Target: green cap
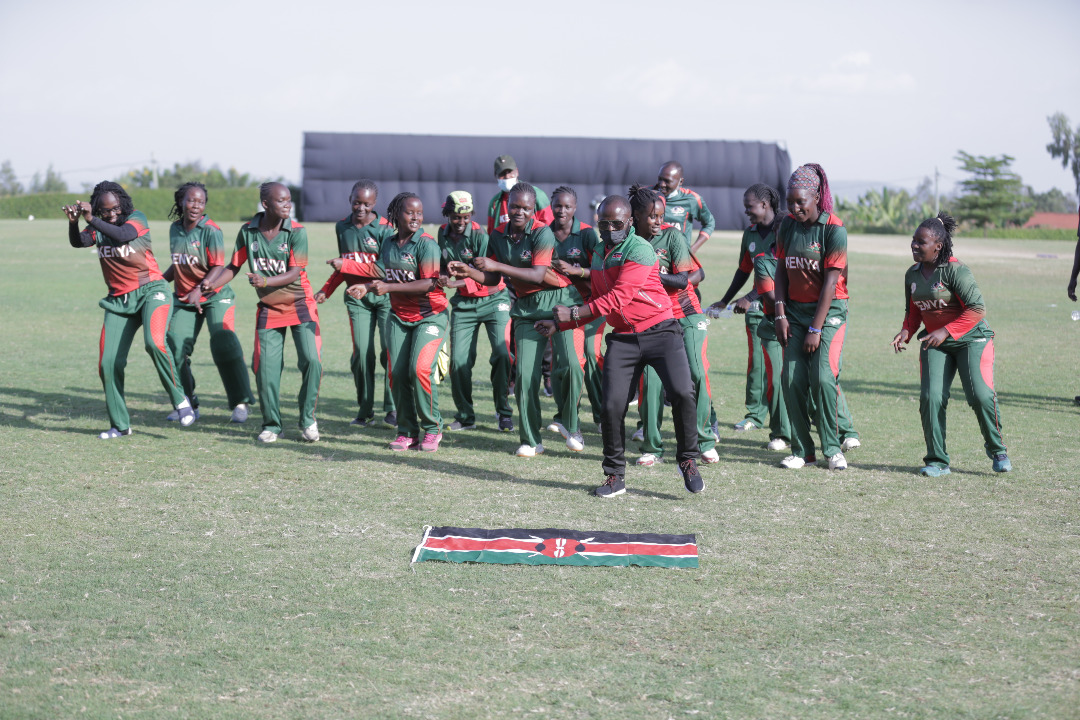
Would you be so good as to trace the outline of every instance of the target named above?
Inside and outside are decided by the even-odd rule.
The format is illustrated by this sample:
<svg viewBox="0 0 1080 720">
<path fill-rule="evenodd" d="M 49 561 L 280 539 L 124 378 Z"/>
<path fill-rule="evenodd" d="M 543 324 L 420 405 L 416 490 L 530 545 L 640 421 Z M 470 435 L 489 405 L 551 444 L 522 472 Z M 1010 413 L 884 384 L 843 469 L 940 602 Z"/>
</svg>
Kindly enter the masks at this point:
<svg viewBox="0 0 1080 720">
<path fill-rule="evenodd" d="M 518 169 L 513 157 L 509 155 L 502 155 L 496 158 L 494 165 L 495 176 L 498 177 L 504 172 L 508 170 L 514 170 Z"/>
</svg>

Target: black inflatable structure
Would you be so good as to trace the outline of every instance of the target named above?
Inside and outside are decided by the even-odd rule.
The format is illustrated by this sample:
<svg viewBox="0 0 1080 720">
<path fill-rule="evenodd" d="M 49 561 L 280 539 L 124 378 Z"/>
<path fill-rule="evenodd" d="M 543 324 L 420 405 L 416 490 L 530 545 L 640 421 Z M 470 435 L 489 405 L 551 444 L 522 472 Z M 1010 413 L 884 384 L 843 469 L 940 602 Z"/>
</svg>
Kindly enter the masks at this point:
<svg viewBox="0 0 1080 720">
<path fill-rule="evenodd" d="M 492 167 L 497 156 L 507 154 L 514 156 L 522 178 L 550 193 L 559 185 L 570 185 L 578 193 L 578 218 L 591 222 L 590 200 L 599 195 L 624 194 L 632 183 L 654 184 L 661 164 L 677 159 L 684 166 L 684 185 L 700 194 L 714 215 L 717 229 L 739 229 L 747 226 L 741 200 L 745 187 L 761 181 L 781 191 L 792 170 L 788 152 L 774 143 L 747 141 L 608 139 L 540 137 L 491 137 L 309 132 L 304 134 L 302 211 L 306 221 L 334 221 L 349 215 L 348 192 L 357 179 L 370 178 L 379 185 L 378 209 L 381 214 L 394 195 L 405 190 L 416 192 L 423 200 L 426 222 L 441 222 L 441 204 L 450 192 L 464 189 L 472 194 L 477 206 L 474 219 L 484 225 L 488 201 L 498 191 Z"/>
</svg>

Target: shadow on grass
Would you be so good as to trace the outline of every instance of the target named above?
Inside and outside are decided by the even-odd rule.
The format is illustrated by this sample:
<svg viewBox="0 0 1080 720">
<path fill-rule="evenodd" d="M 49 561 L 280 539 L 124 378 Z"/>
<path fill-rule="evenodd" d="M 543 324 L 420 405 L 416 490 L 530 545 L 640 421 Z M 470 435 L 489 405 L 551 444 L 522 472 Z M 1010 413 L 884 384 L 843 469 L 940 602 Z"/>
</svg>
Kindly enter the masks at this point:
<svg viewBox="0 0 1080 720">
<path fill-rule="evenodd" d="M 434 453 L 422 453 L 414 451 L 396 452 L 385 449 L 370 451 L 315 444 L 309 444 L 284 440 L 273 445 L 274 450 L 282 449 L 316 458 L 322 461 L 341 462 L 376 462 L 406 468 L 418 475 L 436 473 L 466 478 L 529 485 L 591 494 L 594 487 L 555 478 L 543 478 L 514 475 L 500 470 L 447 460 Z M 632 494 L 659 499 L 677 499 L 674 495 L 644 490 L 632 490 Z M 592 460 L 599 466 L 599 457 L 577 456 L 559 456 L 560 460 L 577 463 Z M 224 442 L 247 443 L 252 441 L 234 437 L 221 438 Z M 536 461 L 524 458 L 515 461 L 527 464 Z M 564 476 L 570 474 L 559 469 L 552 472 Z M 490 448 L 476 448 L 490 451 Z"/>
</svg>

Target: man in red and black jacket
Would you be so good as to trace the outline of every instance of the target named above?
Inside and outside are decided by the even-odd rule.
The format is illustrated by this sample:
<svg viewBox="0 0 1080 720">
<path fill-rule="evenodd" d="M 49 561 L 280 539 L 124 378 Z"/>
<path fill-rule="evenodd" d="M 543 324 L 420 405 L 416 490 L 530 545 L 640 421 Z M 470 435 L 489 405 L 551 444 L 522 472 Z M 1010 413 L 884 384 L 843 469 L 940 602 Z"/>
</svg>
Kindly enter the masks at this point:
<svg viewBox="0 0 1080 720">
<path fill-rule="evenodd" d="M 695 494 L 705 488 L 696 464 L 699 453 L 696 423 L 696 399 L 680 324 L 674 319 L 670 300 L 660 280 L 656 255 L 650 243 L 634 234 L 630 204 L 626 198 L 614 195 L 606 198 L 599 208 L 598 227 L 603 244 L 602 253 L 595 253 L 589 270 L 591 298 L 587 304 L 570 308 L 561 305 L 554 308 L 554 320 L 539 320 L 534 327 L 543 334 L 580 327 L 602 314 L 611 327 L 604 359 L 602 429 L 605 482 L 594 491 L 599 497 L 612 497 L 625 492 L 625 419 L 630 395 L 646 364 L 656 371 L 671 402 L 677 438 L 677 460 L 686 489 Z"/>
</svg>

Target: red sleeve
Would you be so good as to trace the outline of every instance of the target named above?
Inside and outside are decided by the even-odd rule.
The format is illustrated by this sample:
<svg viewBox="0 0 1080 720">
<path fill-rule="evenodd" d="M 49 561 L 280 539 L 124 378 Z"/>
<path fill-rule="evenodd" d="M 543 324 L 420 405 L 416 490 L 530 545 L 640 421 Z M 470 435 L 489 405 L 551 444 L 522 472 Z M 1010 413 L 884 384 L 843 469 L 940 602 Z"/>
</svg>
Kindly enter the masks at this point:
<svg viewBox="0 0 1080 720">
<path fill-rule="evenodd" d="M 344 274 L 340 271 L 334 271 L 325 283 L 320 292 L 324 293 L 328 299 L 331 296 L 336 288 L 344 282 Z"/>
<path fill-rule="evenodd" d="M 230 264 L 237 268 L 241 268 L 247 260 L 247 248 L 246 245 L 235 249 L 231 259 Z"/>
<path fill-rule="evenodd" d="M 543 225 L 549 227 L 552 223 L 554 218 L 552 208 L 549 206 L 535 212 L 534 217 L 534 225 L 537 226 Z"/>
<path fill-rule="evenodd" d="M 753 261 L 749 251 L 744 252 L 739 264 L 738 268 L 742 273 L 753 274 Z"/>
<path fill-rule="evenodd" d="M 593 299 L 587 306 L 594 316 L 605 316 L 617 308 L 628 306 L 631 302 L 635 293 L 645 285 L 651 273 L 655 272 L 655 265 L 647 266 L 627 260 L 620 268 L 619 273 L 610 291 Z"/>
<path fill-rule="evenodd" d="M 976 326 L 984 317 L 986 311 L 976 308 L 968 308 L 958 296 L 957 299 L 963 307 L 961 314 L 954 320 L 946 324 L 945 327 L 953 339 L 959 339 Z"/>
<path fill-rule="evenodd" d="M 903 329 L 907 330 L 910 337 L 914 337 L 922 324 L 922 317 L 921 310 L 915 304 L 913 300 L 909 300 L 909 304 L 903 325 Z"/>
<path fill-rule="evenodd" d="M 377 279 L 385 277 L 372 255 L 370 262 L 365 262 L 349 259 L 343 260 L 342 266 L 340 272 L 346 274 Z"/>
</svg>

